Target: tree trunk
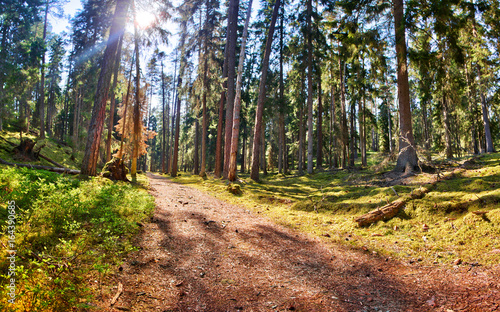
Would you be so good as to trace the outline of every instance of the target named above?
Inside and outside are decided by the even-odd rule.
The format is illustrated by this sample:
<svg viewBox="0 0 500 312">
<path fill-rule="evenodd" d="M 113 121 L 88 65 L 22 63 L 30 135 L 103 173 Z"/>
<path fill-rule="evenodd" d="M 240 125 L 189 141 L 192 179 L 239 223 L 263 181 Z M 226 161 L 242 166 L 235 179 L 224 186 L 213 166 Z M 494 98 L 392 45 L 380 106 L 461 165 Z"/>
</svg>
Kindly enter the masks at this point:
<svg viewBox="0 0 500 312">
<path fill-rule="evenodd" d="M 202 177 L 206 176 L 207 151 L 208 126 L 207 100 L 207 95 L 209 87 L 208 84 L 208 42 L 205 42 L 205 51 L 203 84 L 202 107 L 202 116 L 203 120 L 202 123 L 202 154 L 200 176 Z"/>
<path fill-rule="evenodd" d="M 134 27 L 135 55 L 136 69 L 135 92 L 135 102 L 133 114 L 134 127 L 133 128 L 133 146 L 132 161 L 131 170 L 132 182 L 137 182 L 137 164 L 139 153 L 139 141 L 141 138 L 140 120 L 141 116 L 140 101 L 140 70 L 139 47 L 139 37 L 137 29 L 136 16 L 135 7 L 134 9 Z"/>
<path fill-rule="evenodd" d="M 110 110 L 108 130 L 107 138 L 106 143 L 106 163 L 110 161 L 112 152 L 111 153 L 111 148 L 112 134 L 114 126 L 114 120 L 116 100 L 116 93 L 117 81 L 119 72 L 122 46 L 123 42 L 123 33 L 120 37 L 116 55 L 115 60 L 114 70 L 113 77 L 113 82 L 111 90 Z"/>
<path fill-rule="evenodd" d="M 341 111 L 342 117 L 341 115 L 342 123 L 341 121 L 342 151 L 342 167 L 344 170 L 347 166 L 347 155 L 348 139 L 347 118 L 346 114 L 345 91 L 345 62 L 344 64 L 339 57 L 340 78 L 340 82 L 341 86 L 340 85 L 341 105 Z"/>
<path fill-rule="evenodd" d="M 359 125 L 360 145 L 362 165 L 364 167 L 368 166 L 367 165 L 366 142 L 365 125 L 365 91 L 363 87 L 361 93 L 362 91 L 361 100 L 363 100 L 359 102 L 358 114 L 359 114 Z"/>
<path fill-rule="evenodd" d="M 284 9 L 285 5 L 282 5 L 281 9 L 280 20 L 280 70 L 279 86 L 280 98 L 280 103 L 279 130 L 279 157 L 278 168 L 280 173 L 287 174 L 287 148 L 286 135 L 285 122 L 285 118 L 286 100 L 284 94 L 284 73 L 283 69 L 284 55 L 283 51 L 284 41 L 284 16 L 285 14 Z"/>
<path fill-rule="evenodd" d="M 234 113 L 233 112 L 234 108 L 235 90 L 235 82 L 236 72 L 235 74 L 237 35 L 238 22 L 239 0 L 229 0 L 229 8 L 226 49 L 228 53 L 226 55 L 228 68 L 227 85 L 226 115 L 225 132 L 224 156 L 223 177 L 224 179 L 228 178 L 232 148 L 232 134 Z"/>
<path fill-rule="evenodd" d="M 242 43 L 239 60 L 238 69 L 238 73 L 236 85 L 236 94 L 233 107 L 234 106 L 232 122 L 232 130 L 230 157 L 229 162 L 228 179 L 231 181 L 236 181 L 237 157 L 239 134 L 240 121 L 241 101 L 241 93 L 243 72 L 243 68 L 245 57 L 246 40 L 247 40 L 249 22 L 251 15 L 252 0 L 250 0 L 248 6 L 243 35 Z"/>
<path fill-rule="evenodd" d="M 165 103 L 166 105 L 165 96 L 165 77 L 164 73 L 163 58 L 161 61 L 161 80 L 162 102 L 162 136 L 161 157 L 161 173 L 165 174 L 166 170 L 166 140 L 167 124 L 168 116 L 166 120 L 165 115 Z"/>
<path fill-rule="evenodd" d="M 176 108 L 175 129 L 174 150 L 172 160 L 171 176 L 176 178 L 178 170 L 179 143 L 180 131 L 180 122 L 181 100 L 180 92 L 182 85 L 182 80 L 186 63 L 185 40 L 186 42 L 187 31 L 185 21 L 182 26 L 181 35 L 181 39 L 179 45 L 181 49 L 181 55 L 179 67 L 179 74 L 177 82 L 177 93 L 176 97 L 177 99 Z"/>
<path fill-rule="evenodd" d="M 40 138 L 45 140 L 45 120 L 44 122 L 45 116 L 45 53 L 45 45 L 47 30 L 47 23 L 49 7 L 49 0 L 46 0 L 45 15 L 44 21 L 43 38 L 42 37 L 43 42 L 43 46 L 41 68 L 40 96 L 39 99 L 39 110 L 40 116 L 39 114 L 40 130 Z"/>
<path fill-rule="evenodd" d="M 195 128 L 194 147 L 194 151 L 193 170 L 193 174 L 198 175 L 199 173 L 199 122 L 197 117 L 195 120 Z"/>
<path fill-rule="evenodd" d="M 418 160 L 416 152 L 412 128 L 411 108 L 410 103 L 409 89 L 407 65 L 407 54 L 405 34 L 404 8 L 402 0 L 393 0 L 394 9 L 395 35 L 397 62 L 397 71 L 398 93 L 400 117 L 400 130 L 399 153 L 396 166 L 394 171 L 412 171 L 416 169 L 418 165 Z"/>
<path fill-rule="evenodd" d="M 317 168 L 322 168 L 323 158 L 323 133 L 322 129 L 323 121 L 323 117 L 322 96 L 322 92 L 321 75 L 319 72 L 318 89 L 318 113 L 317 134 Z"/>
<path fill-rule="evenodd" d="M 308 70 L 307 75 L 308 85 L 307 89 L 308 94 L 307 103 L 308 115 L 307 126 L 308 130 L 307 139 L 308 143 L 307 154 L 307 172 L 312 175 L 313 171 L 313 86 L 312 75 L 313 67 L 312 63 L 313 59 L 312 42 L 312 28 L 311 24 L 312 12 L 312 0 L 307 0 L 307 40 L 308 60 L 307 58 L 308 66 Z"/>
<path fill-rule="evenodd" d="M 94 176 L 96 173 L 96 166 L 98 161 L 100 140 L 103 128 L 105 111 L 109 88 L 112 72 L 117 50 L 119 38 L 124 31 L 126 15 L 131 0 L 118 0 L 116 6 L 115 12 L 106 48 L 100 66 L 101 70 L 97 87 L 91 121 L 89 126 L 87 142 L 81 170 L 82 174 Z"/>
<path fill-rule="evenodd" d="M 445 153 L 447 158 L 449 159 L 453 158 L 452 144 L 451 139 L 451 131 L 450 126 L 449 109 L 448 104 L 446 96 L 446 94 L 443 90 L 443 96 L 442 100 L 443 110 L 444 132 L 445 131 L 444 135 L 445 145 Z"/>
<path fill-rule="evenodd" d="M 130 66 L 129 78 L 128 79 L 126 96 L 123 102 L 124 108 L 124 112 L 122 117 L 124 121 L 122 131 L 120 138 L 120 146 L 118 154 L 118 159 L 123 159 L 123 147 L 125 136 L 126 125 L 127 117 L 128 106 L 130 94 L 133 67 L 135 62 L 135 56 L 133 56 L 132 59 Z"/>
<path fill-rule="evenodd" d="M 262 67 L 262 71 L 261 76 L 259 87 L 259 93 L 257 105 L 255 124 L 254 134 L 253 151 L 253 155 L 251 173 L 251 178 L 255 181 L 259 181 L 259 151 L 261 135 L 263 111 L 264 107 L 264 103 L 266 98 L 266 82 L 272 43 L 274 32 L 275 25 L 277 17 L 280 4 L 280 0 L 276 0 L 269 30 Z"/>
</svg>

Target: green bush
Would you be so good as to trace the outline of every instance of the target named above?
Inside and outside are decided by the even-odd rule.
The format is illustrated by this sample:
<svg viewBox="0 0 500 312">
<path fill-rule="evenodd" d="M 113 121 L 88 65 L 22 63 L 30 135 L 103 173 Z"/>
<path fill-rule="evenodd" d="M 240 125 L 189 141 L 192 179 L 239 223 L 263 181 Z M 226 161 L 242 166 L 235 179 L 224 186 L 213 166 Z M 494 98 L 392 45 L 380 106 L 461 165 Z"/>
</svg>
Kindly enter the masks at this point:
<svg viewBox="0 0 500 312">
<path fill-rule="evenodd" d="M 138 222 L 151 215 L 154 208 L 154 200 L 143 188 L 122 182 L 112 182 L 107 179 L 97 177 L 84 181 L 75 178 L 44 171 L 10 168 L 0 170 L 0 210 L 2 235 L 0 241 L 5 246 L 8 240 L 7 236 L 8 204 L 11 200 L 16 202 L 16 244 L 18 256 L 16 260 L 16 304 L 12 305 L 4 301 L 0 302 L 0 310 L 25 311 L 66 311 L 74 307 L 83 306 L 91 299 L 92 291 L 88 283 L 90 279 L 99 281 L 110 271 L 110 266 L 118 264 L 125 254 L 133 249 L 131 238 L 138 230 Z M 0 283 L 2 296 L 6 299 L 8 280 L 7 272 L 9 263 L 6 255 L 2 254 L 0 261 Z"/>
</svg>

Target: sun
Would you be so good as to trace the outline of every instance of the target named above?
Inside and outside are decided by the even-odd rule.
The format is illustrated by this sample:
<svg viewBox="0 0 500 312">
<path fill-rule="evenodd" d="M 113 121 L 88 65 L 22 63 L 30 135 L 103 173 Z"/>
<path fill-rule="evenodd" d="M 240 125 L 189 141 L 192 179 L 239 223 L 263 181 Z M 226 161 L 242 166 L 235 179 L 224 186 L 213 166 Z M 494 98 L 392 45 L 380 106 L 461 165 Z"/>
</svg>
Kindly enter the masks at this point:
<svg viewBox="0 0 500 312">
<path fill-rule="evenodd" d="M 146 11 L 141 10 L 136 13 L 136 21 L 138 26 L 142 29 L 146 29 L 153 25 L 156 19 L 156 17 L 153 13 Z"/>
</svg>

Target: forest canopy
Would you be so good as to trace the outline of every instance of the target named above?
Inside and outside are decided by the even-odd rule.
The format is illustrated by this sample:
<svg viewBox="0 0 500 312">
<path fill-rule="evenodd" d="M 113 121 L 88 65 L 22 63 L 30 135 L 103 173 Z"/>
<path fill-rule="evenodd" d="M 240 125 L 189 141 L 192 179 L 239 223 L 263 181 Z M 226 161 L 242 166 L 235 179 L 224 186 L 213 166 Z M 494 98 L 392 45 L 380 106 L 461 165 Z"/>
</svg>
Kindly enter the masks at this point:
<svg viewBox="0 0 500 312">
<path fill-rule="evenodd" d="M 499 143 L 500 121 L 499 55 L 500 47 L 500 4 L 494 0 L 391 1 L 259 1 L 247 12 L 253 1 L 230 0 L 226 2 L 189 0 L 179 2 L 140 0 L 81 0 L 82 7 L 70 20 L 70 32 L 53 33 L 49 17 L 64 18 L 65 0 L 5 0 L 0 8 L 0 129 L 35 134 L 40 141 L 49 138 L 71 147 L 74 157 L 83 157 L 81 172 L 93 176 L 114 156 L 130 165 L 133 178 L 138 170 L 160 171 L 175 176 L 179 170 L 188 170 L 203 176 L 212 171 L 216 177 L 236 179 L 236 171 L 249 172 L 254 180 L 259 180 L 259 173 L 277 169 L 281 173 L 310 173 L 327 169 L 367 166 L 367 152 L 382 152 L 393 156 L 396 171 L 415 171 L 433 155 L 451 158 L 472 154 L 491 153 Z"/>
</svg>

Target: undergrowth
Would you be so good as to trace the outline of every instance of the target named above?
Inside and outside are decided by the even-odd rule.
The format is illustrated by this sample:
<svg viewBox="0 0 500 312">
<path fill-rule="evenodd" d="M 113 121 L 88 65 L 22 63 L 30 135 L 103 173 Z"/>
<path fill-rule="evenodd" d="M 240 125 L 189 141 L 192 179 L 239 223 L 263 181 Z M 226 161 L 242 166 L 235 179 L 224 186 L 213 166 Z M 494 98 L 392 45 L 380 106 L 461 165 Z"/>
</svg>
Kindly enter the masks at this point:
<svg viewBox="0 0 500 312">
<path fill-rule="evenodd" d="M 135 249 L 130 240 L 139 229 L 139 222 L 153 213 L 154 202 L 151 196 L 144 190 L 144 186 L 112 181 L 98 177 L 82 179 L 37 170 L 0 167 L 0 222 L 1 232 L 0 243 L 5 250 L 9 246 L 8 237 L 9 204 L 15 201 L 15 247 L 17 251 L 15 270 L 16 299 L 14 306 L 3 299 L 0 303 L 0 311 L 68 311 L 75 308 L 81 310 L 89 307 L 95 296 L 100 290 L 102 281 L 115 265 L 120 264 L 125 254 Z M 0 288 L 2 298 L 7 298 L 9 280 L 8 273 L 9 261 L 4 251 L 0 258 Z M 143 178 L 142 183 L 148 180 Z"/>
<path fill-rule="evenodd" d="M 372 154 L 372 166 L 363 170 L 342 170 L 299 176 L 285 176 L 275 173 L 260 177 L 262 182 L 256 183 L 245 174 L 240 174 L 239 184 L 242 193 L 235 195 L 227 191 L 227 181 L 212 178 L 204 179 L 186 173 L 173 180 L 202 189 L 226 201 L 240 205 L 264 215 L 283 225 L 318 236 L 329 242 L 340 243 L 355 248 L 410 262 L 421 262 L 426 264 L 451 265 L 458 263 L 476 265 L 500 265 L 500 153 L 482 156 L 475 166 L 448 180 L 441 181 L 423 198 L 410 201 L 396 217 L 388 221 L 381 221 L 365 228 L 358 227 L 354 218 L 408 194 L 422 186 L 427 186 L 437 178 L 437 174 L 421 174 L 412 178 L 412 183 L 390 187 L 380 186 L 379 163 L 380 156 Z M 475 215 L 478 210 L 484 215 Z"/>
</svg>

